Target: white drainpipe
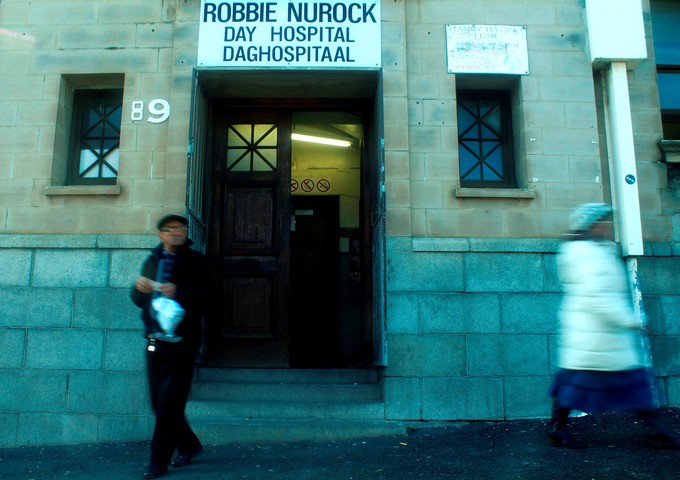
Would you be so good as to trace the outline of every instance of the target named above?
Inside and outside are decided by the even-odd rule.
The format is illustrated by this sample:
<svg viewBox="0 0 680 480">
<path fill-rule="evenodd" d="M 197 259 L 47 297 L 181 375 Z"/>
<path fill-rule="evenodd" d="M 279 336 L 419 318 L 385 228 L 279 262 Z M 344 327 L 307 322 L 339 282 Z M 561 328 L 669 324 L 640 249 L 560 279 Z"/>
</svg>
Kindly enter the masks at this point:
<svg viewBox="0 0 680 480">
<path fill-rule="evenodd" d="M 636 161 L 634 147 L 634 137 L 632 124 L 626 63 L 617 61 L 610 64 L 604 73 L 605 127 L 608 146 L 608 155 L 613 205 L 615 210 L 618 236 L 621 244 L 622 254 L 625 258 L 644 254 L 640 213 Z"/>
<path fill-rule="evenodd" d="M 634 138 L 630 107 L 626 62 L 612 62 L 604 72 L 603 85 L 603 94 L 605 106 L 605 127 L 607 140 L 611 190 L 618 236 L 622 252 L 628 267 L 634 307 L 644 327 L 646 323 L 639 278 L 637 256 L 644 255 L 636 164 L 634 149 Z"/>
<path fill-rule="evenodd" d="M 603 70 L 603 92 L 605 111 L 605 130 L 607 141 L 611 191 L 618 237 L 628 269 L 633 305 L 642 327 L 646 328 L 646 318 L 642 301 L 637 257 L 644 254 L 642 233 L 637 174 L 627 72 L 647 56 L 641 0 L 586 0 L 586 12 L 588 27 L 589 52 L 593 66 Z M 646 365 L 651 368 L 652 360 L 648 337 L 641 334 L 642 350 Z M 658 407 L 658 394 L 656 400 Z"/>
</svg>

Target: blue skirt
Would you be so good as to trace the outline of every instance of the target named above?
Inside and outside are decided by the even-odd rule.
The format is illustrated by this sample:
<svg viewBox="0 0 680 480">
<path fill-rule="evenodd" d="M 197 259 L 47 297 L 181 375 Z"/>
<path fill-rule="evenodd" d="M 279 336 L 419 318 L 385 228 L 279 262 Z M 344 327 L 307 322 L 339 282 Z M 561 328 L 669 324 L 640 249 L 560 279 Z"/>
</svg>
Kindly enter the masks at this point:
<svg viewBox="0 0 680 480">
<path fill-rule="evenodd" d="M 554 398 L 560 407 L 576 410 L 591 414 L 625 410 L 650 410 L 658 407 L 653 370 L 644 368 L 623 371 L 606 371 L 574 370 L 560 369 L 548 390 L 549 396 Z"/>
</svg>

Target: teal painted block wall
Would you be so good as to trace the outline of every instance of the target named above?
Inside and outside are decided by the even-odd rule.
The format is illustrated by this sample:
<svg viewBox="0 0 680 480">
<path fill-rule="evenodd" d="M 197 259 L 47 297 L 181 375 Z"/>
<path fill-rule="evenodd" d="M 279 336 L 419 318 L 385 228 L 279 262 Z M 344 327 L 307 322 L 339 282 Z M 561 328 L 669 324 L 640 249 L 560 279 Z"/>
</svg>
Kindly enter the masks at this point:
<svg viewBox="0 0 680 480">
<path fill-rule="evenodd" d="M 387 237 L 387 334 L 388 366 L 381 370 L 386 420 L 493 420 L 547 416 L 549 407 L 546 391 L 554 371 L 557 330 L 557 312 L 561 298 L 555 265 L 556 240 L 467 239 L 419 239 Z M 79 238 L 78 249 L 63 256 L 64 238 L 54 237 L 52 242 L 30 236 L 0 237 L 0 258 L 22 273 L 0 287 L 0 299 L 5 307 L 0 323 L 0 381 L 14 387 L 0 392 L 0 446 L 146 439 L 150 435 L 153 419 L 149 406 L 144 368 L 144 344 L 138 310 L 129 300 L 129 288 L 149 247 L 156 242 L 155 236 L 136 236 Z M 662 405 L 680 406 L 680 323 L 676 317 L 680 303 L 680 286 L 675 282 L 680 264 L 675 245 L 651 245 L 640 259 L 640 272 Z M 84 259 L 98 259 L 101 270 L 87 286 L 87 277 L 79 278 L 76 269 L 61 275 L 59 261 L 78 262 L 82 254 Z M 34 285 L 36 267 L 53 274 L 40 276 L 40 286 Z"/>
<path fill-rule="evenodd" d="M 558 333 L 557 313 L 561 299 L 555 261 L 559 240 L 472 239 L 463 240 L 390 237 L 387 244 L 388 326 L 387 331 L 388 365 L 385 369 L 385 398 L 387 417 L 394 419 L 429 420 L 493 420 L 548 416 L 550 403 L 546 393 L 555 369 L 556 338 Z M 680 372 L 678 309 L 680 298 L 680 287 L 677 281 L 680 258 L 670 256 L 671 248 L 648 247 L 649 256 L 640 259 L 640 274 L 651 336 L 651 344 L 663 405 L 675 405 L 680 403 L 678 376 Z M 654 252 L 668 252 L 666 257 L 654 256 Z"/>
<path fill-rule="evenodd" d="M 4 305 L 0 321 L 0 381 L 9 387 L 0 391 L 0 447 L 35 444 L 80 443 L 145 439 L 150 435 L 154 423 L 149 402 L 144 359 L 145 343 L 138 309 L 129 300 L 129 289 L 148 250 L 157 240 L 155 236 L 72 236 L 14 235 L 0 237 L 0 263 L 9 267 L 0 287 L 0 301 Z"/>
</svg>

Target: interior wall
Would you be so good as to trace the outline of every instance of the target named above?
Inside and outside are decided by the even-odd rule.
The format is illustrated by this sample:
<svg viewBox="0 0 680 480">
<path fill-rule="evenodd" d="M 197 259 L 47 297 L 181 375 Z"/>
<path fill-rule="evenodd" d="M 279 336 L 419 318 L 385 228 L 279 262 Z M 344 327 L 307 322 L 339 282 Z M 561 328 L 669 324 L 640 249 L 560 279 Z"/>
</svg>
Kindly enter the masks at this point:
<svg viewBox="0 0 680 480">
<path fill-rule="evenodd" d="M 297 183 L 297 190 L 291 194 L 296 195 L 338 195 L 340 199 L 340 228 L 359 228 L 360 224 L 359 214 L 360 190 L 360 151 L 357 144 L 347 148 L 299 142 L 295 141 L 293 144 L 291 174 L 291 179 Z M 302 188 L 304 180 L 312 180 L 313 188 L 307 192 Z M 329 185 L 328 191 L 323 191 L 323 184 L 319 187 L 321 180 L 326 180 Z M 304 185 L 311 184 L 307 181 Z"/>
</svg>

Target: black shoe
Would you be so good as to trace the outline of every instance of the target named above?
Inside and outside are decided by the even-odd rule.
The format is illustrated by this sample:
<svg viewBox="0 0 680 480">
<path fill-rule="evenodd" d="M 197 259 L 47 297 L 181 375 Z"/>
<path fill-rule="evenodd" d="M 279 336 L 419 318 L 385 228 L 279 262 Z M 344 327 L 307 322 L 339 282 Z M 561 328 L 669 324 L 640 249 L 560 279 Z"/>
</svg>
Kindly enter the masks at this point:
<svg viewBox="0 0 680 480">
<path fill-rule="evenodd" d="M 145 479 L 153 479 L 158 478 L 164 476 L 167 472 L 167 467 L 162 466 L 154 464 L 150 464 L 147 470 L 142 477 Z"/>
<path fill-rule="evenodd" d="M 204 449 L 199 445 L 197 448 L 189 452 L 183 453 L 178 452 L 173 459 L 171 465 L 176 468 L 180 468 L 185 466 L 191 463 L 192 459 L 202 454 Z"/>
<path fill-rule="evenodd" d="M 566 427 L 553 427 L 548 429 L 547 434 L 550 442 L 552 446 L 560 448 L 575 449 L 582 449 L 586 447 L 584 444 L 574 438 Z"/>
<path fill-rule="evenodd" d="M 645 439 L 648 446 L 655 449 L 666 450 L 680 450 L 680 443 L 672 436 L 664 432 L 656 432 L 654 433 L 650 433 L 645 435 Z"/>
</svg>

